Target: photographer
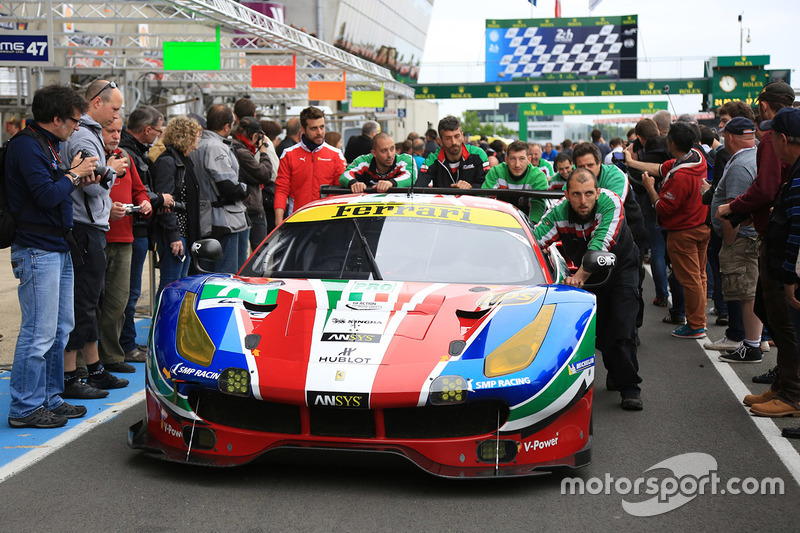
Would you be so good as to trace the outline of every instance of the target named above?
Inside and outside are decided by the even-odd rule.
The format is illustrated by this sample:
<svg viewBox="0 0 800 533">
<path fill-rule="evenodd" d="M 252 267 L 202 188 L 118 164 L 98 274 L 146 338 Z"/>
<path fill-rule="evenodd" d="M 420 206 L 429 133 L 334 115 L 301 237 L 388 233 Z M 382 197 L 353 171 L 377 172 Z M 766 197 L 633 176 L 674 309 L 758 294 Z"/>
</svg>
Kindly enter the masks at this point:
<svg viewBox="0 0 800 533">
<path fill-rule="evenodd" d="M 273 169 L 271 160 L 267 155 L 268 143 L 259 121 L 252 117 L 246 116 L 241 118 L 232 142 L 234 153 L 239 163 L 239 182 L 247 185 L 247 195 L 244 202 L 251 225 L 249 240 L 253 251 L 267 237 L 267 228 L 262 193 L 262 188 L 270 183 L 273 175 Z"/>
<path fill-rule="evenodd" d="M 112 372 L 134 373 L 136 369 L 125 362 L 125 353 L 120 344 L 120 336 L 129 295 L 132 258 L 134 201 L 140 215 L 149 216 L 151 209 L 148 193 L 140 180 L 136 166 L 130 166 L 125 173 L 119 174 L 110 195 L 115 207 L 122 206 L 126 208 L 126 216 L 117 220 L 110 221 L 110 229 L 106 235 L 106 260 L 105 285 L 99 322 L 99 351 L 100 359 L 106 369 Z M 108 126 L 104 127 L 102 131 L 107 161 L 119 158 L 126 158 L 127 154 L 118 148 L 122 129 L 122 120 L 118 117 Z"/>
<path fill-rule="evenodd" d="M 66 404 L 60 397 L 63 390 L 63 351 L 74 324 L 73 301 L 73 268 L 70 253 L 70 230 L 73 226 L 71 192 L 97 183 L 94 173 L 97 157 L 62 159 L 57 151 L 60 144 L 69 139 L 79 127 L 81 114 L 87 105 L 84 99 L 68 86 L 50 85 L 36 91 L 33 98 L 32 111 L 34 118 L 25 130 L 10 141 L 5 163 L 5 192 L 18 226 L 11 248 L 11 264 L 14 276 L 20 281 L 18 292 L 21 320 L 9 385 L 11 399 L 8 420 L 11 428 L 53 428 L 65 425 L 68 418 L 79 418 L 87 413 L 86 407 Z"/>
<path fill-rule="evenodd" d="M 115 158 L 107 162 L 101 129 L 118 120 L 124 97 L 113 81 L 98 80 L 89 85 L 86 92 L 89 109 L 81 118 L 81 127 L 61 149 L 62 159 L 70 160 L 80 152 L 99 158 L 96 173 L 100 175 L 100 182 L 72 192 L 74 224 L 73 233 L 80 252 L 75 265 L 74 299 L 75 327 L 70 335 L 64 355 L 64 397 L 86 399 L 102 398 L 108 395 L 107 389 L 121 388 L 128 385 L 128 381 L 118 378 L 106 371 L 99 359 L 97 342 L 99 338 L 98 323 L 101 293 L 104 283 L 106 264 L 106 233 L 109 229 L 109 221 L 124 217 L 125 211 L 121 206 L 112 206 L 110 191 L 116 177 L 128 168 L 127 158 Z M 79 379 L 76 369 L 77 350 L 82 350 L 89 374 L 85 383 Z"/>
</svg>

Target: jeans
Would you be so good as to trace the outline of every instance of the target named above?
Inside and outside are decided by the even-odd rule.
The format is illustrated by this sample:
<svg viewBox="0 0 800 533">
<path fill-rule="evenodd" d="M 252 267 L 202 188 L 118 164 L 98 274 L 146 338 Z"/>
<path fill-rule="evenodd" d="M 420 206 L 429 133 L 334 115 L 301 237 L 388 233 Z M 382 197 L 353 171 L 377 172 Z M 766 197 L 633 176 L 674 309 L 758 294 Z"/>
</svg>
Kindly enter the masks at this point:
<svg viewBox="0 0 800 533">
<path fill-rule="evenodd" d="M 226 235 L 218 238 L 222 248 L 224 256 L 221 260 L 214 263 L 214 272 L 232 274 L 236 274 L 247 258 L 247 254 L 249 242 L 249 229 Z"/>
<path fill-rule="evenodd" d="M 162 234 L 158 234 L 157 245 L 159 257 L 160 280 L 158 290 L 158 297 L 166 286 L 177 280 L 187 276 L 189 268 L 190 260 L 187 256 L 186 243 L 186 239 L 181 236 L 181 241 L 184 246 L 184 261 L 172 254 L 170 243 L 166 242 Z"/>
<path fill-rule="evenodd" d="M 148 237 L 135 237 L 132 246 L 132 254 L 130 278 L 130 288 L 128 300 L 125 312 L 124 321 L 120 337 L 120 345 L 125 353 L 133 351 L 136 347 L 135 309 L 141 293 L 142 273 L 148 250 Z"/>
<path fill-rule="evenodd" d="M 124 352 L 119 342 L 120 335 L 124 319 L 125 310 L 129 297 L 131 260 L 132 256 L 132 247 L 130 243 L 108 243 L 106 247 L 107 264 L 103 297 L 99 319 L 99 354 L 100 360 L 104 365 L 108 364 L 124 362 Z"/>
<path fill-rule="evenodd" d="M 64 387 L 63 354 L 68 336 L 74 325 L 73 302 L 73 268 L 69 252 L 50 252 L 34 248 L 15 248 L 11 250 L 13 274 L 19 280 L 18 295 L 21 312 L 21 322 L 10 379 L 10 391 L 11 399 L 9 418 L 24 418 L 42 406 L 51 410 L 60 406 L 63 402 L 60 396 Z"/>
<path fill-rule="evenodd" d="M 644 202 L 650 203 L 649 197 L 644 193 L 639 196 L 639 203 L 643 206 L 642 211 L 648 244 L 650 248 L 650 264 L 652 276 L 655 287 L 655 293 L 658 298 L 668 298 L 668 289 L 665 254 L 666 246 L 662 229 L 657 223 L 654 216 L 650 216 L 649 212 L 644 209 Z"/>
<path fill-rule="evenodd" d="M 745 340 L 745 333 L 742 307 L 740 300 L 731 300 L 726 302 L 729 322 L 725 332 L 725 335 L 729 340 L 738 342 Z"/>
<path fill-rule="evenodd" d="M 717 309 L 718 316 L 724 316 L 728 315 L 728 307 L 722 293 L 722 279 L 720 271 L 720 264 L 719 255 L 722 245 L 722 239 L 712 230 L 708 248 L 708 264 L 711 275 L 708 285 L 714 285 L 708 288 L 712 290 L 712 296 L 715 308 Z"/>
</svg>

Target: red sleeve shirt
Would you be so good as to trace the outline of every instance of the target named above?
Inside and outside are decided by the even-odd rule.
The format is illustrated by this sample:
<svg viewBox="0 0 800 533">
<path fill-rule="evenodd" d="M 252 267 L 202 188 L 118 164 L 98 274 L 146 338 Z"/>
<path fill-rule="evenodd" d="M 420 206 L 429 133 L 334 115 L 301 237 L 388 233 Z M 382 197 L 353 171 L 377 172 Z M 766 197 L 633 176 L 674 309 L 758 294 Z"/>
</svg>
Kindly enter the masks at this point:
<svg viewBox="0 0 800 533">
<path fill-rule="evenodd" d="M 673 231 L 693 228 L 705 223 L 707 218 L 708 206 L 702 204 L 701 184 L 707 173 L 707 166 L 704 158 L 700 157 L 697 163 L 681 164 L 678 168 L 663 184 L 659 194 L 659 200 L 655 205 L 660 223 L 664 229 Z M 676 163 L 674 158 L 663 163 L 660 168 L 661 176 L 667 176 Z"/>
</svg>

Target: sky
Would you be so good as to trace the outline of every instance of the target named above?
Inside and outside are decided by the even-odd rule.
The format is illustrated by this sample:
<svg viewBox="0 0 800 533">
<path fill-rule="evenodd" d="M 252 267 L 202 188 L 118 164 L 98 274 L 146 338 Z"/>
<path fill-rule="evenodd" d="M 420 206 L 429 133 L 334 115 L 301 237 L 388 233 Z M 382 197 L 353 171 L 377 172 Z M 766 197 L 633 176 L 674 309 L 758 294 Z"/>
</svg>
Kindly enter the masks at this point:
<svg viewBox="0 0 800 533">
<path fill-rule="evenodd" d="M 744 55 L 771 55 L 771 62 L 767 69 L 792 69 L 792 86 L 800 87 L 800 51 L 793 36 L 800 32 L 799 0 L 773 0 L 760 4 L 751 0 L 672 0 L 668 2 L 648 0 L 602 0 L 592 12 L 588 8 L 589 0 L 562 0 L 562 17 L 638 15 L 639 40 L 638 45 L 638 79 L 661 78 L 702 78 L 704 61 L 713 56 L 740 56 L 740 26 L 737 15 L 742 14 L 745 39 L 750 34 L 750 42 L 743 42 L 742 51 Z M 526 0 L 435 0 L 421 67 L 419 83 L 484 83 L 485 19 L 540 18 L 554 17 L 555 0 L 538 0 L 535 8 Z M 459 115 L 466 109 L 493 109 L 499 102 L 520 100 L 473 99 L 469 100 L 439 100 L 441 115 L 452 114 Z M 677 114 L 700 112 L 700 96 L 673 96 L 672 103 Z M 584 102 L 607 100 L 598 98 L 583 98 Z M 547 99 L 553 103 L 565 99 Z"/>
</svg>

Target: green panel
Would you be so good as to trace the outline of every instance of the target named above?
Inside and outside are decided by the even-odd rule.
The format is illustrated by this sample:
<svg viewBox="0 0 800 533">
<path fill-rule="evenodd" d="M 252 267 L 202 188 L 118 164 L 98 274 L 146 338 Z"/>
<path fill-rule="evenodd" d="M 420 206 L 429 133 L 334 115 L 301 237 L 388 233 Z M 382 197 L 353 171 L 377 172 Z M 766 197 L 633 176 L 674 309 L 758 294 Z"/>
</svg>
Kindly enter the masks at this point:
<svg viewBox="0 0 800 533">
<path fill-rule="evenodd" d="M 650 101 L 648 102 L 618 102 L 596 103 L 559 103 L 555 104 L 545 103 L 520 104 L 519 108 L 520 118 L 531 116 L 576 115 L 610 115 L 633 114 L 650 114 L 669 107 L 667 101 Z"/>
<path fill-rule="evenodd" d="M 664 87 L 669 86 L 669 95 L 709 94 L 710 82 L 709 78 L 683 79 L 664 79 L 637 81 L 585 81 L 549 81 L 544 76 L 541 82 L 529 83 L 490 84 L 486 83 L 455 85 L 444 84 L 438 85 L 414 85 L 417 99 L 512 98 L 585 97 L 596 96 L 604 97 L 617 96 L 665 96 Z"/>
<path fill-rule="evenodd" d="M 758 55 L 756 56 L 720 56 L 715 58 L 717 67 L 750 67 L 765 66 L 770 63 L 770 55 Z"/>
<path fill-rule="evenodd" d="M 765 85 L 770 81 L 771 71 L 760 68 L 714 68 L 711 81 L 712 105 L 716 108 L 732 100 L 741 100 L 751 105 L 755 105 L 755 100 Z M 731 91 L 730 77 L 736 80 Z"/>
</svg>

